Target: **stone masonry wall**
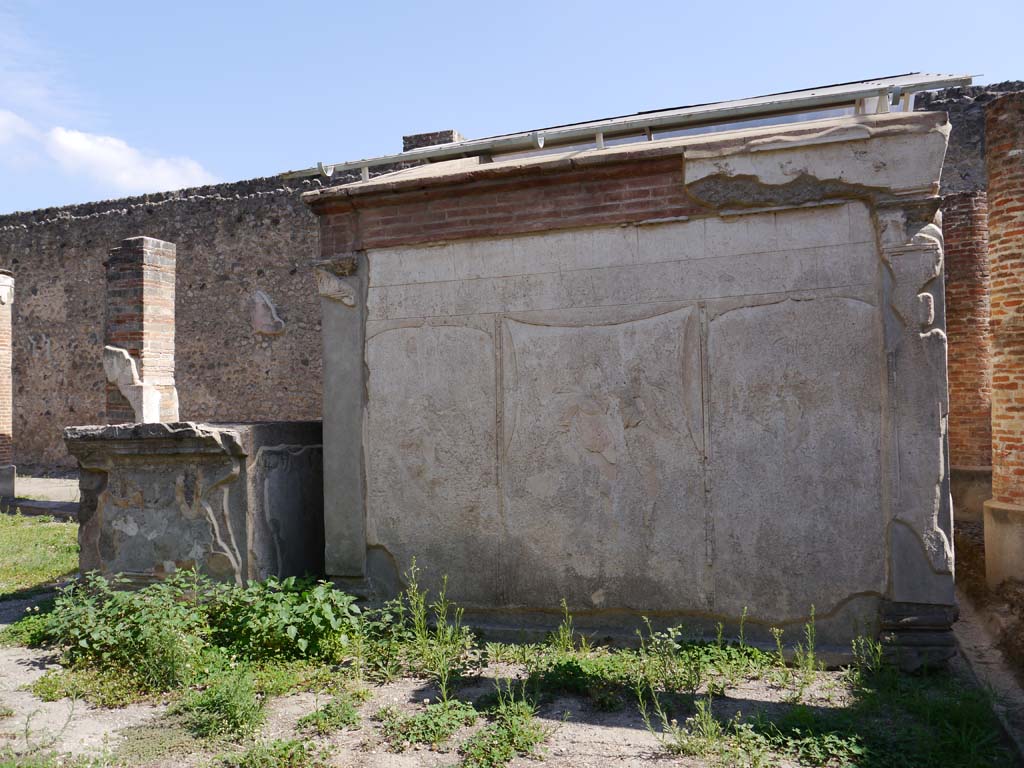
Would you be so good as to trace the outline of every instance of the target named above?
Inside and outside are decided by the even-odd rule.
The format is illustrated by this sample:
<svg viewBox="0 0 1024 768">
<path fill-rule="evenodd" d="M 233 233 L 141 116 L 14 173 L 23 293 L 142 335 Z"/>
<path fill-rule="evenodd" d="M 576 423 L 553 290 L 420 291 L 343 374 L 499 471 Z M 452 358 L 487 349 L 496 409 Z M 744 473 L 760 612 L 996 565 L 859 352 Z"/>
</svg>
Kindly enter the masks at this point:
<svg viewBox="0 0 1024 768">
<path fill-rule="evenodd" d="M 64 426 L 103 422 L 105 381 L 102 363 L 105 285 L 104 264 L 108 251 L 127 237 L 149 236 L 177 244 L 177 380 L 182 420 L 298 420 L 319 418 L 321 391 L 320 315 L 310 262 L 317 254 L 316 219 L 297 197 L 315 184 L 268 178 L 179 192 L 0 216 L 0 267 L 14 269 L 20 292 L 14 306 L 14 460 L 19 465 L 71 465 L 61 438 Z M 275 335 L 255 332 L 253 322 L 263 308 L 255 292 L 264 292 L 284 325 Z"/>
<path fill-rule="evenodd" d="M 965 191 L 985 190 L 986 184 L 985 157 L 985 107 L 1001 94 L 1024 90 L 1024 81 L 1007 81 L 995 84 L 948 89 L 917 94 L 915 108 L 920 111 L 943 111 L 948 112 L 952 129 L 941 177 L 941 190 L 943 195 Z"/>
</svg>

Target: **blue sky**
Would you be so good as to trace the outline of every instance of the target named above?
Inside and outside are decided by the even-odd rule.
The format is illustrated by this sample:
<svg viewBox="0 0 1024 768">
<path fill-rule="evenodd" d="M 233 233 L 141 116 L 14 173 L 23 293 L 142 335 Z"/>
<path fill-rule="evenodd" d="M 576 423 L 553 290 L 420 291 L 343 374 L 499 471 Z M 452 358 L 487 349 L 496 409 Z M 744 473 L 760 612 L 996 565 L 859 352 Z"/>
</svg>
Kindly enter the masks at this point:
<svg viewBox="0 0 1024 768">
<path fill-rule="evenodd" d="M 403 134 L 455 127 L 469 138 L 662 107 L 719 100 L 910 71 L 972 73 L 979 83 L 1024 78 L 1020 32 L 1024 24 L 1022 0 L 846 2 L 622 2 L 383 2 L 217 2 L 108 2 L 0 1 L 0 213 L 274 174 L 284 170 L 399 151 Z"/>
</svg>

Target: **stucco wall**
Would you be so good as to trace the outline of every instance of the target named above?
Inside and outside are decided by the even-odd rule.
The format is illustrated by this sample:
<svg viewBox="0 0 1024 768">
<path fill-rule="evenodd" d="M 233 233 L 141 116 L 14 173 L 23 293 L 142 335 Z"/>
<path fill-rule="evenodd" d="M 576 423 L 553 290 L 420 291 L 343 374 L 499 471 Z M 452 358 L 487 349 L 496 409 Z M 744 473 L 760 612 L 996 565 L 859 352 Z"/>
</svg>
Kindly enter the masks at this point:
<svg viewBox="0 0 1024 768">
<path fill-rule="evenodd" d="M 558 606 L 560 598 L 591 610 L 635 604 L 647 611 L 719 612 L 736 616 L 762 596 L 748 593 L 753 583 L 773 596 L 775 615 L 791 621 L 807 614 L 812 604 L 828 615 L 851 594 L 880 594 L 884 589 L 884 521 L 879 514 L 883 349 L 877 304 L 879 261 L 870 214 L 862 203 L 813 209 L 630 227 L 370 252 L 366 357 L 369 373 L 366 458 L 368 543 L 388 550 L 399 562 L 444 563 L 465 602 L 474 606 L 490 605 L 498 593 L 507 604 Z M 844 547 L 836 551 L 830 499 L 842 499 Z M 800 575 L 828 572 L 827 582 Z"/>
<path fill-rule="evenodd" d="M 629 634 L 642 613 L 709 627 L 716 621 L 736 622 L 747 608 L 749 630 L 766 638 L 769 625 L 798 626 L 815 607 L 822 639 L 845 644 L 856 633 L 886 625 L 889 610 L 915 616 L 913 626 L 949 655 L 953 595 L 951 531 L 946 440 L 945 341 L 938 180 L 948 129 L 944 116 L 892 114 L 767 128 L 490 163 L 458 161 L 306 195 L 321 216 L 322 290 L 325 308 L 325 347 L 350 347 L 365 326 L 365 367 L 326 362 L 325 475 L 355 479 L 325 490 L 327 571 L 387 593 L 414 558 L 433 587 L 448 573 L 450 595 L 484 626 L 541 624 L 556 617 L 563 597 L 583 624 Z M 362 434 L 362 456 L 350 449 Z"/>
</svg>

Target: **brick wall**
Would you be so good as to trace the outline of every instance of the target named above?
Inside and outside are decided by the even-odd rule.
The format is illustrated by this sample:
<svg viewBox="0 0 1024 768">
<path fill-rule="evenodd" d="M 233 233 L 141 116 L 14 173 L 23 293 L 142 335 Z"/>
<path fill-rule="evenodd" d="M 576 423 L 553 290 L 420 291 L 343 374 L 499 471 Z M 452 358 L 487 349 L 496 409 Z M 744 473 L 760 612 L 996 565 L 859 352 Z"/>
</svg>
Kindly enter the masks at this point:
<svg viewBox="0 0 1024 768">
<path fill-rule="evenodd" d="M 1004 504 L 1024 505 L 1024 92 L 1000 97 L 988 107 L 986 119 L 989 226 L 989 257 L 991 286 L 992 398 L 993 501 Z"/>
<path fill-rule="evenodd" d="M 516 178 L 491 180 L 425 192 L 415 190 L 374 197 L 372 206 L 358 209 L 360 200 L 332 202 L 321 208 L 321 251 L 325 258 L 347 254 L 367 247 L 384 247 L 444 240 L 499 236 L 511 232 L 522 233 L 616 224 L 653 218 L 684 216 L 700 212 L 704 207 L 689 197 L 684 188 L 682 162 L 672 157 L 636 160 L 600 169 L 562 169 L 528 182 Z"/>
<path fill-rule="evenodd" d="M 988 237 L 988 214 L 985 191 L 957 193 L 944 197 L 942 207 L 946 278 L 945 285 L 948 346 L 948 372 L 950 407 L 949 425 L 950 461 L 954 467 L 987 467 L 991 465 L 991 350 L 989 338 L 989 273 L 987 247 Z"/>
</svg>

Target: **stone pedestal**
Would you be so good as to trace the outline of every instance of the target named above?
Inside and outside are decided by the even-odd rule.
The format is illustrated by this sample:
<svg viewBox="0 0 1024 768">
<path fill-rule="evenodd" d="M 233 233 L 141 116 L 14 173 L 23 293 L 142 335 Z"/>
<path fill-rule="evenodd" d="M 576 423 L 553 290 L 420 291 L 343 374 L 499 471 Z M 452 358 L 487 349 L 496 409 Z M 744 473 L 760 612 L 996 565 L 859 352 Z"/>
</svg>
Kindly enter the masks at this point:
<svg viewBox="0 0 1024 768">
<path fill-rule="evenodd" d="M 111 426 L 71 427 L 65 430 L 65 444 L 79 462 L 81 495 L 79 541 L 81 570 L 120 573 L 140 583 L 156 580 L 176 570 L 194 568 L 216 579 L 237 583 L 271 576 L 317 576 L 323 573 L 323 520 L 321 422 L 290 422 L 211 425 L 181 422 Z"/>
</svg>

